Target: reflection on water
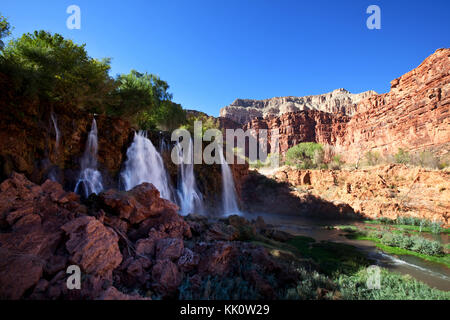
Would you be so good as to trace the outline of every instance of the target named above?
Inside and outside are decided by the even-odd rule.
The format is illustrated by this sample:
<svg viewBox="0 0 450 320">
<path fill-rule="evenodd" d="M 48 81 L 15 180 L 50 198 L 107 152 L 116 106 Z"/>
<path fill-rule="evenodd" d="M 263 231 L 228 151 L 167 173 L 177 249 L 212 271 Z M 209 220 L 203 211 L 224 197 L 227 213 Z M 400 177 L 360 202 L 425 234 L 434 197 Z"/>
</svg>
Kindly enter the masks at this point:
<svg viewBox="0 0 450 320">
<path fill-rule="evenodd" d="M 265 222 L 280 230 L 288 232 L 294 235 L 298 235 L 310 237 L 318 241 L 329 241 L 343 243 L 351 245 L 366 253 L 370 259 L 374 260 L 376 264 L 389 270 L 404 274 L 408 274 L 418 280 L 438 289 L 446 291 L 450 291 L 450 269 L 441 264 L 426 261 L 417 257 L 408 255 L 395 256 L 381 252 L 372 241 L 356 240 L 346 238 L 343 231 L 335 229 L 328 229 L 324 226 L 347 225 L 360 225 L 362 222 L 335 220 L 323 220 L 319 221 L 300 217 L 271 214 L 248 214 L 244 216 L 248 219 L 254 219 L 259 215 L 265 220 Z M 433 238 L 441 241 L 448 244 L 448 235 Z M 424 232 L 420 235 L 427 235 Z M 426 237 L 432 237 L 431 234 Z"/>
</svg>

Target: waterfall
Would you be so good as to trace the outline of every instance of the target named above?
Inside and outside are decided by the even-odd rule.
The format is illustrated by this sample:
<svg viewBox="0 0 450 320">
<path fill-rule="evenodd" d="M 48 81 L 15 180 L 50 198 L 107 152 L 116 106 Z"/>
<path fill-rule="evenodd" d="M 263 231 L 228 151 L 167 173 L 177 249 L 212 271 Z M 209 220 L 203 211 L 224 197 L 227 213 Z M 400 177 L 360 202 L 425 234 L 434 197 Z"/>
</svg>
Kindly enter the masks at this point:
<svg viewBox="0 0 450 320">
<path fill-rule="evenodd" d="M 97 194 L 103 190 L 102 179 L 101 173 L 97 169 L 98 136 L 96 120 L 95 121 L 95 117 L 92 122 L 91 129 L 88 135 L 85 151 L 81 160 L 81 170 L 80 175 L 75 188 L 75 192 L 80 193 L 81 191 L 86 198 L 92 193 Z"/>
<path fill-rule="evenodd" d="M 57 123 L 57 119 L 55 115 L 52 110 L 50 115 L 51 121 L 52 121 L 55 133 L 55 147 L 54 151 L 55 159 L 57 160 L 59 152 L 60 136 L 60 131 L 59 131 Z M 57 174 L 57 170 L 55 166 L 53 166 L 48 174 L 48 178 L 53 181 L 58 181 Z"/>
<path fill-rule="evenodd" d="M 52 111 L 51 114 L 51 119 L 54 127 L 56 139 L 55 144 L 55 151 L 57 154 L 60 141 L 60 132 L 58 128 L 57 121 L 56 117 Z"/>
<path fill-rule="evenodd" d="M 219 153 L 221 165 L 222 173 L 222 189 L 223 187 L 222 193 L 223 211 L 224 215 L 229 215 L 236 214 L 241 215 L 237 203 L 237 199 L 234 181 L 232 173 L 230 168 L 224 157 L 222 148 L 221 147 Z"/>
<path fill-rule="evenodd" d="M 159 190 L 161 197 L 171 201 L 173 198 L 168 176 L 161 156 L 148 138 L 145 131 L 140 131 L 135 134 L 133 142 L 127 151 L 127 158 L 124 169 L 121 174 L 121 178 L 124 185 L 125 190 L 129 190 L 138 185 L 145 182 L 151 183 Z"/>
<path fill-rule="evenodd" d="M 178 156 L 181 161 L 179 168 L 177 191 L 178 201 L 180 208 L 180 212 L 182 215 L 186 215 L 190 213 L 204 213 L 203 196 L 198 190 L 194 174 L 193 153 L 193 145 L 192 140 L 190 138 L 188 150 L 184 150 L 178 142 L 175 147 L 178 152 Z"/>
<path fill-rule="evenodd" d="M 160 151 L 159 151 L 161 155 L 164 152 L 169 150 L 170 149 L 169 146 L 165 140 L 166 139 L 162 136 L 161 135 L 160 146 Z"/>
</svg>

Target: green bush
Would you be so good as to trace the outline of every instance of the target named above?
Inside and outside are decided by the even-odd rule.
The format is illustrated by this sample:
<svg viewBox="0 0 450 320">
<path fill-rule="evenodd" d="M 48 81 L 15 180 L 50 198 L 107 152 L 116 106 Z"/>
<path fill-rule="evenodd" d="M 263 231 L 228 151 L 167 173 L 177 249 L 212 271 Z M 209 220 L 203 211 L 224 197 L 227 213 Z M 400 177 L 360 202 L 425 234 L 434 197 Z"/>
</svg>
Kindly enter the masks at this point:
<svg viewBox="0 0 450 320">
<path fill-rule="evenodd" d="M 380 155 L 378 152 L 374 152 L 370 151 L 366 153 L 365 156 L 367 163 L 369 166 L 373 166 L 379 164 L 381 159 Z"/>
<path fill-rule="evenodd" d="M 445 253 L 442 245 L 436 241 L 426 239 L 422 237 L 416 236 L 409 236 L 399 233 L 384 232 L 382 235 L 380 240 L 382 244 L 394 247 L 398 247 L 404 249 L 414 251 L 419 253 L 428 255 L 433 256 L 439 256 Z"/>
<path fill-rule="evenodd" d="M 334 170 L 340 170 L 342 166 L 345 163 L 342 161 L 342 157 L 339 155 L 334 155 L 331 162 L 329 165 L 330 168 Z"/>
<path fill-rule="evenodd" d="M 141 73 L 135 70 L 131 70 L 130 74 L 122 74 L 117 77 L 117 89 L 115 93 L 118 103 L 110 107 L 108 111 L 110 114 L 127 118 L 142 129 L 153 129 L 158 128 L 164 130 L 174 130 L 186 122 L 186 114 L 181 105 L 171 102 L 172 96 L 168 91 L 169 87 L 166 81 L 161 80 L 158 76 L 146 73 Z"/>
<path fill-rule="evenodd" d="M 341 275 L 337 281 L 343 299 L 350 300 L 424 300 L 428 299 L 435 300 L 450 300 L 450 292 L 441 291 L 430 287 L 423 283 L 418 281 L 407 275 L 402 275 L 390 272 L 385 269 L 381 269 L 380 280 L 380 289 L 371 289 L 367 288 L 367 280 L 370 274 L 367 269 L 361 269 L 358 273 L 349 276 L 345 275 Z"/>
<path fill-rule="evenodd" d="M 81 110 L 86 112 L 104 114 L 121 117 L 128 120 L 134 125 L 142 129 L 153 129 L 172 130 L 186 123 L 186 114 L 181 105 L 171 102 L 172 96 L 168 91 L 169 85 L 157 76 L 152 74 L 138 72 L 133 70 L 128 74 L 121 74 L 115 79 L 109 76 L 110 66 L 110 59 L 97 60 L 89 56 L 84 45 L 79 45 L 58 34 L 54 34 L 44 31 L 36 31 L 32 33 L 28 33 L 12 41 L 1 50 L 0 61 L 0 73 L 6 76 L 8 88 L 12 101 L 16 102 L 25 99 L 39 101 L 38 112 L 43 113 L 43 109 L 47 108 L 58 113 L 58 108 Z M 9 34 L 10 26 L 6 20 L 0 15 L 0 39 Z"/>
<path fill-rule="evenodd" d="M 428 151 L 423 151 L 421 152 L 415 156 L 413 162 L 417 165 L 423 167 L 432 168 L 434 169 L 439 167 L 439 163 L 440 163 L 439 157 L 435 156 L 432 152 Z"/>
<path fill-rule="evenodd" d="M 395 162 L 401 164 L 407 164 L 411 162 L 411 157 L 408 151 L 403 150 L 405 149 L 399 148 L 397 153 L 394 156 Z"/>
<path fill-rule="evenodd" d="M 323 159 L 323 149 L 322 145 L 317 143 L 311 142 L 305 142 L 297 145 L 287 150 L 286 155 L 286 164 L 290 165 L 294 165 L 301 169 L 310 169 L 318 167 L 321 163 L 321 159 Z"/>
</svg>

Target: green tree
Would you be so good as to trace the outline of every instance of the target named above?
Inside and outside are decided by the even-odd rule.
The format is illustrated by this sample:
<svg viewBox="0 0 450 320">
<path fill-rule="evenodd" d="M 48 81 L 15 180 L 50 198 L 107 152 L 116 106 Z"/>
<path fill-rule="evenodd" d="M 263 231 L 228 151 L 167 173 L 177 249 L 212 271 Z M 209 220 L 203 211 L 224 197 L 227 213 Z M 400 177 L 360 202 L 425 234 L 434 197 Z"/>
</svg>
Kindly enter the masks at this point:
<svg viewBox="0 0 450 320">
<path fill-rule="evenodd" d="M 120 102 L 116 105 L 110 108 L 110 113 L 119 116 L 126 117 L 143 129 L 152 129 L 159 128 L 165 130 L 172 130 L 178 127 L 185 122 L 186 117 L 185 112 L 180 105 L 171 101 L 172 95 L 168 92 L 169 86 L 167 82 L 152 74 L 142 73 L 132 69 L 129 74 L 123 74 L 118 76 L 116 81 L 118 85 L 117 90 L 115 94 L 118 98 Z"/>
<path fill-rule="evenodd" d="M 73 106 L 87 111 L 101 113 L 110 100 L 114 85 L 114 80 L 109 77 L 110 59 L 99 60 L 89 57 L 85 49 L 85 45 L 78 45 L 70 40 L 64 39 L 60 34 L 54 34 L 44 31 L 36 31 L 32 33 L 28 33 L 15 40 L 11 41 L 3 50 L 0 71 L 8 75 L 13 81 L 17 91 L 26 96 L 37 96 L 47 102 L 56 102 L 60 105 Z"/>
<path fill-rule="evenodd" d="M 397 153 L 394 156 L 396 164 L 397 163 L 403 164 L 407 164 L 410 163 L 411 159 L 409 152 L 401 148 L 399 148 Z"/>
<path fill-rule="evenodd" d="M 4 46 L 2 39 L 10 35 L 11 33 L 11 26 L 7 19 L 0 13 L 0 50 L 2 50 Z"/>
</svg>

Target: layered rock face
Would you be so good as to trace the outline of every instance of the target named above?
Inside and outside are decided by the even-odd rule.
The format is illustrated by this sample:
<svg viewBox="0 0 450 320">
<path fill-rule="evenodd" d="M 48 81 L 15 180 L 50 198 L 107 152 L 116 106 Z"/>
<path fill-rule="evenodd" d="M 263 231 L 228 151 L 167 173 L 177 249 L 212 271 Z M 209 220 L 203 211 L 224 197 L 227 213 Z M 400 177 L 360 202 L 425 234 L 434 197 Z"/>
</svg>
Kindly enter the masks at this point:
<svg viewBox="0 0 450 320">
<path fill-rule="evenodd" d="M 440 49 L 424 60 L 422 64 L 415 69 L 396 79 L 391 82 L 391 89 L 389 93 L 372 96 L 358 104 L 358 111 L 347 124 L 344 133 L 337 138 L 336 146 L 340 147 L 342 152 L 348 161 L 354 161 L 360 153 L 364 153 L 371 150 L 378 151 L 382 154 L 392 154 L 397 152 L 398 148 L 404 148 L 408 150 L 415 150 L 430 149 L 439 154 L 447 153 L 450 149 L 450 49 Z"/>
<path fill-rule="evenodd" d="M 357 94 L 353 94 L 342 88 L 325 94 L 300 97 L 277 97 L 263 100 L 243 99 L 237 99 L 230 105 L 225 107 L 220 110 L 220 116 L 227 118 L 239 123 L 243 124 L 248 122 L 254 118 L 270 116 L 280 116 L 284 114 L 304 110 L 316 110 L 331 113 L 340 113 L 346 115 L 353 115 L 357 110 L 357 104 L 362 100 L 376 94 L 373 90 Z"/>
<path fill-rule="evenodd" d="M 0 108 L 4 113 L 0 120 L 0 144 L 4 147 L 0 148 L 0 181 L 8 178 L 13 171 L 23 173 L 34 182 L 41 183 L 48 177 L 50 172 L 63 184 L 66 189 L 73 189 L 79 173 L 79 160 L 85 149 L 85 145 L 92 121 L 92 114 L 71 110 L 69 106 L 54 108 L 53 116 L 56 121 L 59 132 L 59 139 L 57 143 L 56 133 L 49 108 L 44 108 L 37 102 L 26 102 L 22 101 L 14 102 L 9 98 L 3 96 L 7 88 L 2 88 L 0 95 Z M 99 168 L 103 174 L 106 185 L 111 186 L 118 174 L 126 155 L 126 150 L 132 139 L 132 128 L 128 122 L 120 119 L 103 116 L 96 117 L 99 134 L 98 147 L 99 151 L 98 156 Z M 14 107 L 17 103 L 21 107 Z"/>
<path fill-rule="evenodd" d="M 412 151 L 429 150 L 439 155 L 446 154 L 450 149 L 450 49 L 440 49 L 424 60 L 419 67 L 392 81 L 390 93 L 377 95 L 373 92 L 367 92 L 352 98 L 343 91 L 338 91 L 337 97 L 346 97 L 333 100 L 334 94 L 328 94 L 327 98 L 315 98 L 324 101 L 323 107 L 310 107 L 317 110 L 308 110 L 289 112 L 299 109 L 279 106 L 289 104 L 292 99 L 304 102 L 305 109 L 309 109 L 306 98 L 277 98 L 259 101 L 249 100 L 237 100 L 232 105 L 221 110 L 221 115 L 243 124 L 243 129 L 268 129 L 270 134 L 272 129 L 278 137 L 280 144 L 280 152 L 284 153 L 287 149 L 301 142 L 315 142 L 333 145 L 347 162 L 354 162 L 368 151 L 376 151 L 383 155 L 395 154 L 401 148 Z"/>
<path fill-rule="evenodd" d="M 290 148 L 302 142 L 317 142 L 326 145 L 334 145 L 339 138 L 341 138 L 344 133 L 346 123 L 350 120 L 350 117 L 343 115 L 339 115 L 313 110 L 305 110 L 297 112 L 284 114 L 278 117 L 272 116 L 264 118 L 256 118 L 243 126 L 243 130 L 252 130 L 254 137 L 258 134 L 260 129 L 266 129 L 268 134 L 268 152 L 272 153 L 275 151 L 270 141 L 279 141 L 279 151 L 282 155 Z"/>
<path fill-rule="evenodd" d="M 441 221 L 447 228 L 450 223 L 450 176 L 448 172 L 432 171 L 420 168 L 409 168 L 404 165 L 387 165 L 361 170 L 299 170 L 287 167 L 281 168 L 272 175 L 276 180 L 288 183 L 298 189 L 292 194 L 300 199 L 313 195 L 328 201 L 339 201 L 347 204 L 356 212 L 368 218 L 379 218 L 383 217 L 394 219 L 400 216 L 410 216 L 427 219 L 431 221 Z"/>
</svg>

